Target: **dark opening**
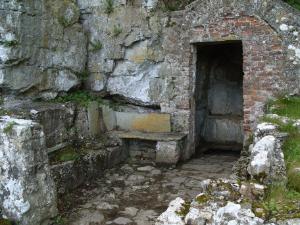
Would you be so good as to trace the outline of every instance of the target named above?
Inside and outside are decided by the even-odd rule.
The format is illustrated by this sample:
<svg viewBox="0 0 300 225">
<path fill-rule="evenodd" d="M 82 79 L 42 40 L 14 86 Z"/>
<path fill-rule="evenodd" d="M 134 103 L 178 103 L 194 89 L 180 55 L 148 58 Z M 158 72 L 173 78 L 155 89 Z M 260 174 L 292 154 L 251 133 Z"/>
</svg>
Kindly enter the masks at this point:
<svg viewBox="0 0 300 225">
<path fill-rule="evenodd" d="M 225 150 L 240 151 L 243 146 L 243 63 L 242 41 L 235 41 L 233 42 L 221 42 L 197 45 L 197 64 L 195 94 L 195 133 L 196 153 L 201 153 L 210 149 L 220 149 Z"/>
</svg>

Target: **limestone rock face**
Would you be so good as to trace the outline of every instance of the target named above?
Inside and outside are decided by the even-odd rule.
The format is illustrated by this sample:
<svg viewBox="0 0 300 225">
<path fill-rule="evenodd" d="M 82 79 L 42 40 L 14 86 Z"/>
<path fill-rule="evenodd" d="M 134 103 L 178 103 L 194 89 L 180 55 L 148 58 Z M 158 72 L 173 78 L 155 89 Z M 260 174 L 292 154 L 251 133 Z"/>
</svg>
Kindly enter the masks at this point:
<svg viewBox="0 0 300 225">
<path fill-rule="evenodd" d="M 179 197 L 172 201 L 171 201 L 167 210 L 159 216 L 155 225 L 182 225 L 186 224 L 182 221 L 182 218 L 175 212 L 180 212 L 181 208 L 185 202 L 184 200 Z"/>
<path fill-rule="evenodd" d="M 79 16 L 79 9 L 73 0 L 58 1 L 40 0 L 42 1 L 31 0 L 29 1 L 2 1 L 0 4 L 0 16 L 4 19 L 0 21 L 0 87 L 4 89 L 6 93 L 23 93 L 25 92 L 31 96 L 35 96 L 54 98 L 58 92 L 66 92 L 73 88 L 77 87 L 81 82 L 77 75 L 84 71 L 87 57 L 86 42 L 86 38 L 82 28 L 78 22 Z"/>
<path fill-rule="evenodd" d="M 262 182 L 267 183 L 274 181 L 279 181 L 286 178 L 286 174 L 285 167 L 284 157 L 283 153 L 281 149 L 281 141 L 280 136 L 276 130 L 276 126 L 271 124 L 265 123 L 261 123 L 263 124 L 258 124 L 257 128 L 254 134 L 254 144 L 250 146 L 250 163 L 248 167 L 248 171 L 250 175 L 254 178 L 258 179 Z"/>
<path fill-rule="evenodd" d="M 255 144 L 251 151 L 251 155 L 253 156 L 250 163 L 249 170 L 250 174 L 254 176 L 265 175 L 269 174 L 270 169 L 271 165 L 272 155 L 275 149 L 275 137 L 273 136 L 266 136 L 263 138 Z"/>
<path fill-rule="evenodd" d="M 0 128 L 0 167 L 1 171 L 0 180 L 0 195 L 1 209 L 3 216 L 18 222 L 22 225 L 42 224 L 46 224 L 47 220 L 53 217 L 57 214 L 55 185 L 51 177 L 48 165 L 48 158 L 46 148 L 44 135 L 41 126 L 29 120 L 14 119 L 9 117 L 1 117 Z"/>
<path fill-rule="evenodd" d="M 156 225 L 169 225 L 173 224 L 194 225 L 263 225 L 265 221 L 255 216 L 251 209 L 244 204 L 239 204 L 235 201 L 241 201 L 241 197 L 238 193 L 239 185 L 232 180 L 227 180 L 223 179 L 221 180 L 203 180 L 197 187 L 204 192 L 197 195 L 191 203 L 185 203 L 182 199 L 178 198 L 171 202 L 167 210 L 157 218 Z"/>
<path fill-rule="evenodd" d="M 246 209 L 241 207 L 241 205 L 230 202 L 228 202 L 227 205 L 219 209 L 215 215 L 213 219 L 213 225 L 238 225 L 236 224 L 243 225 L 262 225 L 264 221 L 261 219 L 255 216 L 251 209 Z"/>
</svg>

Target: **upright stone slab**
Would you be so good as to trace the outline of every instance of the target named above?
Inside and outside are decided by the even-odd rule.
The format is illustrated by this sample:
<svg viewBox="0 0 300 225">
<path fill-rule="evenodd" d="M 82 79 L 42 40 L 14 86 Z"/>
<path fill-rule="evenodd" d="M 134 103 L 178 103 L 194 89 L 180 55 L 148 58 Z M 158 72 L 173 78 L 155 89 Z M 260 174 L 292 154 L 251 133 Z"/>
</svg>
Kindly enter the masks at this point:
<svg viewBox="0 0 300 225">
<path fill-rule="evenodd" d="M 156 163 L 167 164 L 174 164 L 174 165 L 179 161 L 181 154 L 181 150 L 179 146 L 178 141 L 158 141 L 156 147 Z"/>
<path fill-rule="evenodd" d="M 15 119 L 8 117 L 0 117 L 0 181 L 0 206 L 3 216 L 15 221 L 21 225 L 39 225 L 48 224 L 48 220 L 57 214 L 55 185 L 51 177 L 48 165 L 48 159 L 44 134 L 40 125 L 29 120 Z"/>
</svg>

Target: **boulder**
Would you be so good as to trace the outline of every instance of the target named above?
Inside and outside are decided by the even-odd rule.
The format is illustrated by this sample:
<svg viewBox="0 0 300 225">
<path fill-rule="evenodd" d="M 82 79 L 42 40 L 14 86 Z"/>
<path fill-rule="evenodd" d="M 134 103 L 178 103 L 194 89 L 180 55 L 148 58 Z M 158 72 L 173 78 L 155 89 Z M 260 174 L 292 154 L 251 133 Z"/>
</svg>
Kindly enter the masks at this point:
<svg viewBox="0 0 300 225">
<path fill-rule="evenodd" d="M 219 208 L 214 217 L 212 225 L 263 225 L 263 220 L 255 216 L 251 209 L 243 208 L 240 204 L 236 204 L 232 202 L 228 202 L 226 206 Z"/>
<path fill-rule="evenodd" d="M 167 210 L 158 217 L 156 222 L 155 225 L 183 225 L 185 224 L 182 219 L 181 216 L 179 216 L 177 212 L 181 212 L 180 211 L 185 201 L 179 197 L 169 203 L 169 206 Z"/>
</svg>

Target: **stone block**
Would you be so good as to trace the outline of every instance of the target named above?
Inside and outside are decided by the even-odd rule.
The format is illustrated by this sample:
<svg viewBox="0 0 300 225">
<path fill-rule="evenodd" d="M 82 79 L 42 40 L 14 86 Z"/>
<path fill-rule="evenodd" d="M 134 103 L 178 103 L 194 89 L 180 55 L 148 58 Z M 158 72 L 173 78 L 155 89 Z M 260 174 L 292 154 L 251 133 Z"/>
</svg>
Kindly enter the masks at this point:
<svg viewBox="0 0 300 225">
<path fill-rule="evenodd" d="M 30 118 L 40 123 L 43 127 L 43 131 L 45 136 L 47 148 L 52 148 L 61 144 L 69 141 L 74 138 L 74 133 L 70 132 L 73 125 L 75 107 L 72 105 L 53 104 L 41 103 L 35 103 L 32 105 L 22 105 L 23 109 L 27 108 L 30 112 Z"/>
<path fill-rule="evenodd" d="M 92 102 L 88 105 L 87 109 L 86 107 L 82 107 L 78 109 L 77 116 L 75 123 L 75 125 L 77 132 L 78 138 L 82 139 L 87 138 L 94 138 L 100 135 L 104 130 L 104 124 L 101 118 L 102 118 L 101 111 L 97 102 Z"/>
<path fill-rule="evenodd" d="M 112 110 L 109 106 L 102 106 L 102 114 L 104 125 L 106 130 L 110 131 L 115 129 L 117 125 L 117 123 L 116 112 Z"/>
<path fill-rule="evenodd" d="M 136 131 L 149 132 L 170 132 L 171 130 L 170 115 L 168 114 L 152 113 L 141 113 L 121 112 L 116 112 L 117 124 L 118 128 L 122 130 Z"/>
<path fill-rule="evenodd" d="M 218 119 L 216 118 L 208 118 L 205 123 L 205 126 L 203 131 L 204 133 L 204 137 L 205 141 L 210 142 L 212 142 L 222 144 L 226 144 L 226 143 L 230 144 L 234 143 L 241 144 L 243 143 L 243 130 L 242 121 L 234 119 L 230 119 L 222 118 Z"/>
<path fill-rule="evenodd" d="M 163 164 L 175 164 L 179 161 L 181 154 L 181 149 L 177 141 L 168 141 L 170 142 L 158 141 L 156 147 L 156 163 Z"/>
<path fill-rule="evenodd" d="M 1 206 L 0 204 L 1 213 L 4 217 L 15 221 L 21 225 L 46 224 L 49 219 L 57 215 L 56 199 L 56 189 L 49 170 L 47 150 L 45 143 L 45 137 L 40 125 L 29 120 L 15 119 L 8 117 L 0 117 L 0 172 L 0 198 Z"/>
</svg>

